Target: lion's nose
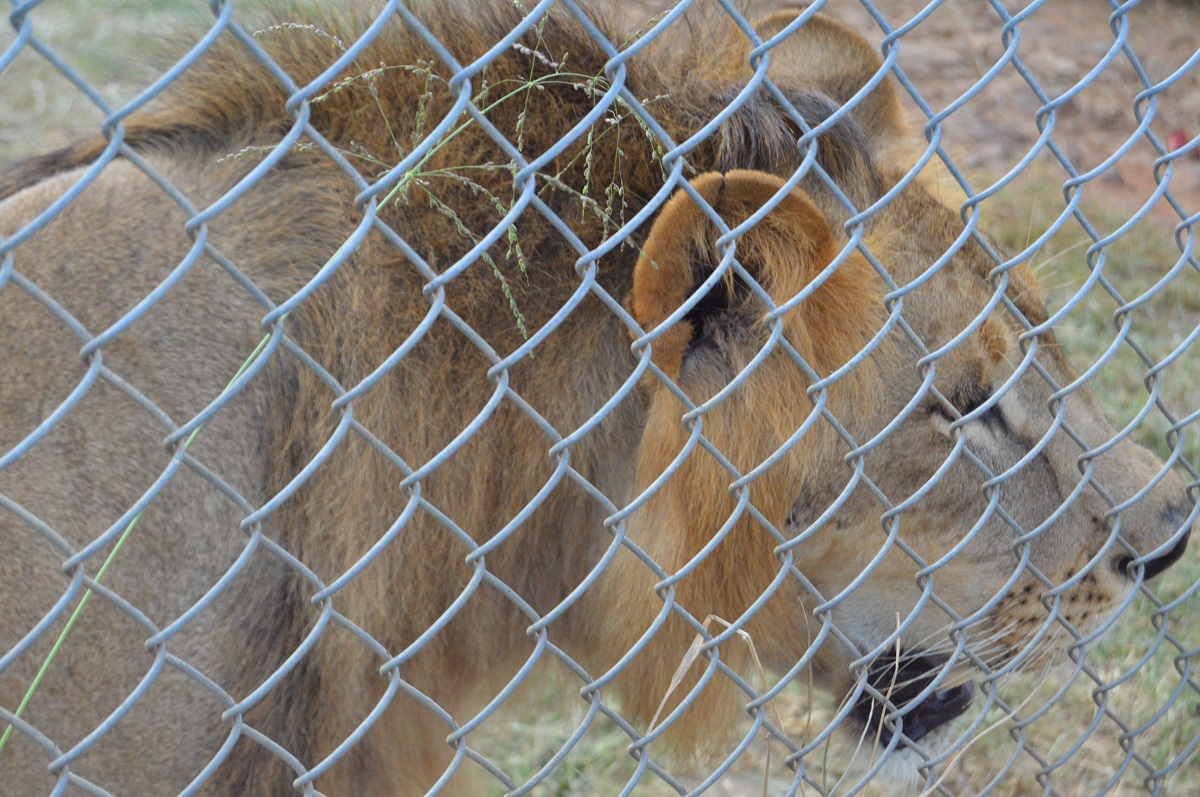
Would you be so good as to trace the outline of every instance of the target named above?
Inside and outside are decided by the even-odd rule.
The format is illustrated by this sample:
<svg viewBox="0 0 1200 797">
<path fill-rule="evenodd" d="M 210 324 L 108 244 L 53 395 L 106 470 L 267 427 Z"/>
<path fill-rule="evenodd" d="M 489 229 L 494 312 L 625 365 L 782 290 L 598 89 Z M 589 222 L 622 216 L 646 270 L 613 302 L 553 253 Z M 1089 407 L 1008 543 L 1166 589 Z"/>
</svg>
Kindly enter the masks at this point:
<svg viewBox="0 0 1200 797">
<path fill-rule="evenodd" d="M 1140 563 L 1144 565 L 1144 580 L 1148 581 L 1159 575 L 1178 561 L 1183 555 L 1187 547 L 1191 532 L 1191 512 L 1183 507 L 1175 507 L 1164 512 L 1162 518 L 1164 527 L 1172 530 L 1172 536 L 1187 524 L 1189 525 L 1183 534 L 1169 550 L 1151 558 L 1136 559 L 1132 557 L 1124 557 L 1116 562 L 1117 570 L 1126 578 L 1136 578 L 1135 564 Z"/>
</svg>

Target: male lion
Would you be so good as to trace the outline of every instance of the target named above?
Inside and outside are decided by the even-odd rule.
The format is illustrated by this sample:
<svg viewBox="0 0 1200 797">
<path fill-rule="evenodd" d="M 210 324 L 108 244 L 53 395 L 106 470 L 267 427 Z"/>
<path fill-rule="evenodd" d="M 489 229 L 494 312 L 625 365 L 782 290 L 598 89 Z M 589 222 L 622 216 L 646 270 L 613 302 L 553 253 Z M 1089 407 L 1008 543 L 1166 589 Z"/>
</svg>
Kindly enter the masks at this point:
<svg viewBox="0 0 1200 797">
<path fill-rule="evenodd" d="M 5 794 L 220 795 L 394 795 L 477 792 L 466 779 L 488 767 L 475 720 L 539 659 L 585 684 L 587 703 L 656 731 L 689 750 L 717 748 L 749 698 L 728 675 L 759 683 L 728 630 L 673 692 L 670 682 L 705 617 L 715 615 L 748 633 L 771 672 L 812 673 L 835 695 L 850 695 L 845 725 L 872 738 L 901 775 L 952 737 L 948 724 L 971 704 L 971 664 L 1018 666 L 1094 629 L 1136 586 L 1182 556 L 1193 512 L 1178 476 L 1111 426 L 1058 350 L 1035 279 L 1021 267 L 996 272 L 985 242 L 896 163 L 905 132 L 890 82 L 857 96 L 882 63 L 861 38 L 818 14 L 769 52 L 773 91 L 753 78 L 746 35 L 695 28 L 606 71 L 606 50 L 565 10 L 535 21 L 464 82 L 444 57 L 469 65 L 524 23 L 509 1 L 432 10 L 420 19 L 449 52 L 432 51 L 412 25 L 393 18 L 365 52 L 296 102 L 248 48 L 260 47 L 301 87 L 318 78 L 371 20 L 295 10 L 244 42 L 226 35 L 146 110 L 124 120 L 121 158 L 94 139 L 0 172 L 0 229 L 14 257 L 0 269 L 0 324 L 6 344 L 0 376 L 0 706 L 10 720 L 86 587 L 94 591 L 0 752 Z M 372 198 L 363 190 L 432 135 L 435 142 Z M 576 126 L 571 142 L 528 174 L 506 164 L 538 159 Z M 762 36 L 788 31 L 792 11 L 760 22 Z M 247 192 L 204 212 L 264 163 Z M 823 123 L 814 162 L 796 140 Z M 83 183 L 65 210 L 42 217 L 53 201 Z M 285 139 L 299 119 L 322 138 Z M 136 521 L 102 580 L 98 566 Z M 875 211 L 848 229 L 849 205 Z M 655 125 L 633 114 L 631 98 L 643 103 Z"/>
</svg>

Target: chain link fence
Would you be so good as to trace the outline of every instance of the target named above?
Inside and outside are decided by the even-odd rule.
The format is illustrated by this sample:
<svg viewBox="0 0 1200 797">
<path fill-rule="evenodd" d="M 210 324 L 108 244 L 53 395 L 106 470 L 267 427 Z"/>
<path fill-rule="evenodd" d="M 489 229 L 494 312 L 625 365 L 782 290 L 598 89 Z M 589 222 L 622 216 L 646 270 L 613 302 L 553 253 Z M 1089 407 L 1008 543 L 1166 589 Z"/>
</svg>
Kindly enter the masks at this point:
<svg viewBox="0 0 1200 797">
<path fill-rule="evenodd" d="M 829 0 L 791 8 L 728 3 L 389 2 L 355 11 L 307 5 L 274 10 L 213 1 L 156 52 L 175 56 L 137 88 L 96 54 L 150 46 L 176 9 L 149 2 L 112 7 L 14 0 L 0 62 L 10 164 L 0 171 L 0 725 L 0 792 L 16 795 L 779 794 L 1200 794 L 1199 566 L 1186 547 L 1200 497 L 1197 210 L 1200 205 L 1200 11 L 1185 2 L 977 4 Z"/>
</svg>

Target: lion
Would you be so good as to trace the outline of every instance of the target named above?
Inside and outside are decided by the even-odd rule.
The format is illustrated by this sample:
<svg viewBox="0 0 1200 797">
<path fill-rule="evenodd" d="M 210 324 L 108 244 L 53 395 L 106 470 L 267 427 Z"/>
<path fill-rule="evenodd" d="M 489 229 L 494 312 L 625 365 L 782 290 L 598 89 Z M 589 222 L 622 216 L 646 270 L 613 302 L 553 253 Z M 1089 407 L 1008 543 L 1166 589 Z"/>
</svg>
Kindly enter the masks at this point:
<svg viewBox="0 0 1200 797">
<path fill-rule="evenodd" d="M 476 741 L 492 709 L 543 664 L 578 680 L 591 710 L 626 718 L 639 760 L 671 745 L 685 755 L 718 752 L 756 694 L 740 631 L 771 673 L 806 674 L 848 706 L 839 724 L 870 738 L 901 780 L 956 738 L 952 721 L 971 708 L 973 663 L 1014 669 L 1099 628 L 1135 587 L 1181 558 L 1195 513 L 1174 470 L 1115 430 L 1059 350 L 1035 276 L 1022 265 L 1004 270 L 925 176 L 908 175 L 904 110 L 876 52 L 859 35 L 824 15 L 776 12 L 755 27 L 778 40 L 762 63 L 745 33 L 711 22 L 681 26 L 613 70 L 590 25 L 620 47 L 622 34 L 559 9 L 527 24 L 515 4 L 499 1 L 412 12 L 447 51 L 433 51 L 413 24 L 393 20 L 336 75 L 321 76 L 373 20 L 354 11 L 282 10 L 253 37 L 224 36 L 146 108 L 101 138 L 8 166 L 0 176 L 0 232 L 13 259 L 0 270 L 0 326 L 7 342 L 0 381 L 0 709 L 15 728 L 0 759 L 6 793 L 149 795 L 353 795 L 480 794 L 479 775 L 519 788 Z M 18 709 L 84 590 L 92 596 L 22 710 Z M 695 639 L 709 640 L 681 685 L 671 683 Z M 308 104 L 291 104 L 281 73 L 305 89 Z M 456 81 L 456 70 L 490 52 L 486 69 Z M 457 115 L 470 95 L 480 114 Z"/>
</svg>

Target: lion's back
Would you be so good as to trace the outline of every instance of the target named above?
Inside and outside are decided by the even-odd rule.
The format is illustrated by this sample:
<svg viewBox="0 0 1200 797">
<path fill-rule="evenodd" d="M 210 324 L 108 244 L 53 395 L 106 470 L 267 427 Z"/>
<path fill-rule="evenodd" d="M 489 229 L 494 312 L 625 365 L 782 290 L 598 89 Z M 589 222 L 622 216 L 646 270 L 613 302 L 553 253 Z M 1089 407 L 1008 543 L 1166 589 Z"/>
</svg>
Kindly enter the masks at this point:
<svg viewBox="0 0 1200 797">
<path fill-rule="evenodd" d="M 7 552 L 0 562 L 0 650 L 20 652 L 0 677 L 0 705 L 16 707 L 85 588 L 80 576 L 94 577 L 120 532 L 133 528 L 102 583 L 107 590 L 93 595 L 23 717 L 65 751 L 105 720 L 146 677 L 149 690 L 125 721 L 72 769 L 101 783 L 128 783 L 130 749 L 159 763 L 137 771 L 157 774 L 129 794 L 176 794 L 214 752 L 216 728 L 197 720 L 204 714 L 215 720 L 221 700 L 167 662 L 164 650 L 222 682 L 229 661 L 227 629 L 238 614 L 230 597 L 221 598 L 162 646 L 146 651 L 144 640 L 185 614 L 226 571 L 250 537 L 239 523 L 266 496 L 267 411 L 283 375 L 277 366 L 264 369 L 210 419 L 189 447 L 178 432 L 220 394 L 264 334 L 260 321 L 267 310 L 202 250 L 204 244 L 237 249 L 265 231 L 232 224 L 190 238 L 184 231 L 189 216 L 129 162 L 111 163 L 65 210 L 14 250 L 14 275 L 0 292 L 0 444 L 0 493 L 6 502 L 0 525 Z M 43 794 L 54 787 L 45 767 L 56 757 L 17 732 L 4 758 L 6 794 Z M 78 169 L 43 181 L 0 202 L 0 234 L 15 235 L 85 174 Z M 150 160 L 199 198 L 224 186 L 202 186 L 202 171 Z M 265 242 L 247 262 L 259 278 L 280 265 L 263 262 L 283 253 Z M 182 267 L 188 271 L 150 306 L 136 307 Z M 259 562 L 251 564 L 266 586 L 274 576 Z M 260 603 L 276 597 L 268 586 L 256 596 Z"/>
</svg>

